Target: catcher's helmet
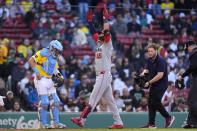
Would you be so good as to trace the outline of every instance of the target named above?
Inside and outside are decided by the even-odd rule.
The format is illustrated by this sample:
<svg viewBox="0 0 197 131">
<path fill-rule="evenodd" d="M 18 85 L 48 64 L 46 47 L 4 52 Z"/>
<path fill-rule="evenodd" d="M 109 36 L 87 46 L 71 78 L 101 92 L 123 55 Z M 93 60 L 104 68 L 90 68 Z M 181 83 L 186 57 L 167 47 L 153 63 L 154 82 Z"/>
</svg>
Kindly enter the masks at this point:
<svg viewBox="0 0 197 131">
<path fill-rule="evenodd" d="M 49 44 L 49 48 L 52 53 L 52 55 L 55 59 L 56 58 L 59 56 L 59 53 L 60 55 L 63 50 L 63 47 L 61 43 L 57 40 L 52 40 Z"/>
</svg>

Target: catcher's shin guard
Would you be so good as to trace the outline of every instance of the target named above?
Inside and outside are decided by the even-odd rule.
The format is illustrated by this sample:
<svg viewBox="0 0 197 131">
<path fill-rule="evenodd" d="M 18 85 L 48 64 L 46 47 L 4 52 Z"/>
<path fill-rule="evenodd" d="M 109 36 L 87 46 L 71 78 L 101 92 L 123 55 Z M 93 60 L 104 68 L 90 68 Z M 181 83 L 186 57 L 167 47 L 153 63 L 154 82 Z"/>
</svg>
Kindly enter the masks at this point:
<svg viewBox="0 0 197 131">
<path fill-rule="evenodd" d="M 56 93 L 52 94 L 51 93 L 50 107 L 50 113 L 52 121 L 56 124 L 60 123 L 59 122 L 59 98 Z"/>
<path fill-rule="evenodd" d="M 45 124 L 46 126 L 48 122 L 47 117 L 47 108 L 49 104 L 48 96 L 46 95 L 42 95 L 44 96 L 40 96 L 40 100 L 38 110 L 38 115 L 40 122 L 40 124 L 44 126 Z"/>
</svg>

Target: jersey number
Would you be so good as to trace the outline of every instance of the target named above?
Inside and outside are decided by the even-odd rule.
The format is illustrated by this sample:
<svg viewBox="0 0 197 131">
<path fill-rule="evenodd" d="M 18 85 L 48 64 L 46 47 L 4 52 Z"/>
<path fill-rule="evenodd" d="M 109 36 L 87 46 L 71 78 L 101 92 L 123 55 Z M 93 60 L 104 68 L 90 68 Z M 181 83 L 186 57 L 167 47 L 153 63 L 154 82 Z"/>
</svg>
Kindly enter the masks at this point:
<svg viewBox="0 0 197 131">
<path fill-rule="evenodd" d="M 99 59 L 103 58 L 102 57 L 102 52 L 97 52 L 96 54 L 96 58 Z"/>
</svg>

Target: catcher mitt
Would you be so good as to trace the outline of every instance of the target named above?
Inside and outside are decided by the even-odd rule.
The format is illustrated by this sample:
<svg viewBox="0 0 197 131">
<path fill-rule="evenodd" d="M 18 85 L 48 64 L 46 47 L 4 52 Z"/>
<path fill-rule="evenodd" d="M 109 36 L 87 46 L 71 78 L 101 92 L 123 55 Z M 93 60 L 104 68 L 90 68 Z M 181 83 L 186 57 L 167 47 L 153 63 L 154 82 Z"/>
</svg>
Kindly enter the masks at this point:
<svg viewBox="0 0 197 131">
<path fill-rule="evenodd" d="M 64 79 L 61 74 L 59 75 L 54 75 L 52 76 L 52 80 L 54 84 L 55 87 L 61 87 L 64 83 Z"/>
<path fill-rule="evenodd" d="M 146 81 L 147 83 L 149 80 L 149 73 L 145 73 L 143 76 L 136 74 L 135 73 L 134 79 L 135 83 L 139 85 L 141 88 L 145 88 Z"/>
</svg>

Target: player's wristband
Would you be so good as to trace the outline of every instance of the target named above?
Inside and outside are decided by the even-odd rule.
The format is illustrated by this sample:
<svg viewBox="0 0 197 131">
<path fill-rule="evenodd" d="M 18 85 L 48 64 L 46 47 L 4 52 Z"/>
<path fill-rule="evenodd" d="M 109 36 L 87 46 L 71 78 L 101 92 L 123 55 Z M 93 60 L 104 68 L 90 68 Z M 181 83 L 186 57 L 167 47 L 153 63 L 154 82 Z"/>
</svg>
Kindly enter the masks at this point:
<svg viewBox="0 0 197 131">
<path fill-rule="evenodd" d="M 32 69 L 37 75 L 39 73 L 38 69 L 35 67 L 33 67 Z"/>
</svg>

